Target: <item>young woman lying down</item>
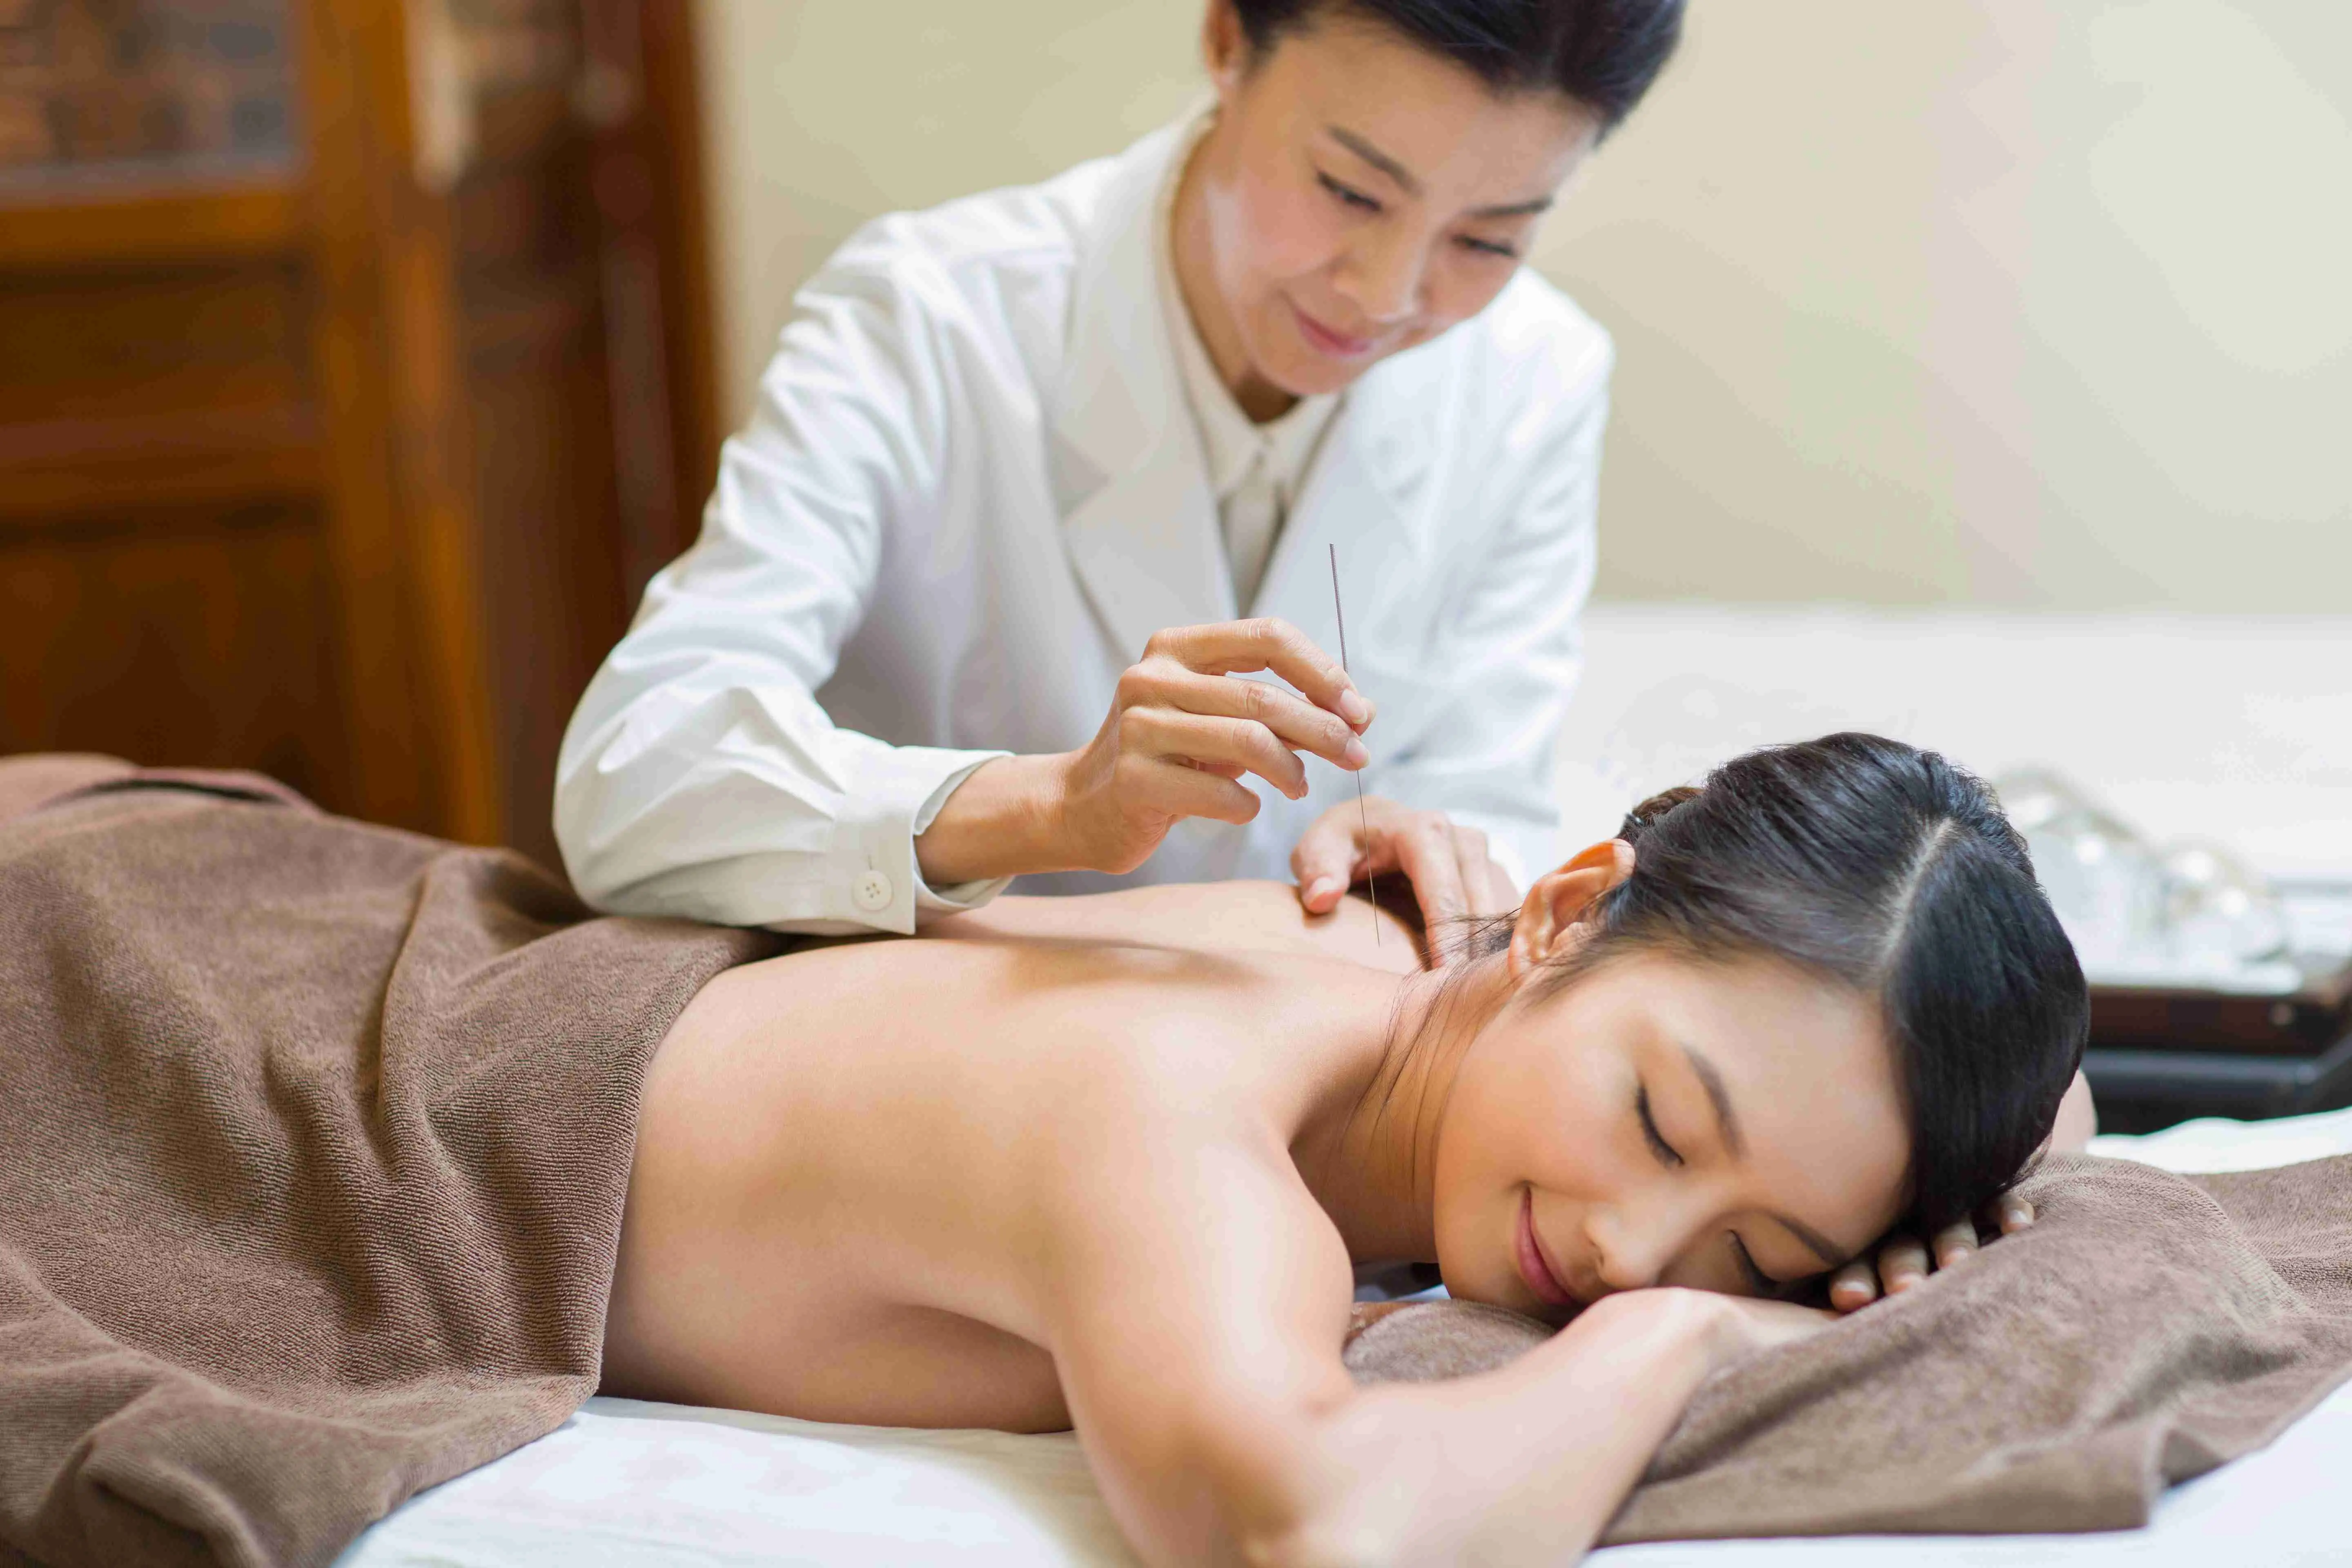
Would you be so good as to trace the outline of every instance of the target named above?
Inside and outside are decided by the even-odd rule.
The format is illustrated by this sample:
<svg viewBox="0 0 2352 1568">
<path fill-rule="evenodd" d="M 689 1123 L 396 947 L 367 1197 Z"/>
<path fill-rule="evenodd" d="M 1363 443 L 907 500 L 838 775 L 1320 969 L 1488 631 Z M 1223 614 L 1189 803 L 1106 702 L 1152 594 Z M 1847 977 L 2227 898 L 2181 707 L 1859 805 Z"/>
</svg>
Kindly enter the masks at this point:
<svg viewBox="0 0 2352 1568">
<path fill-rule="evenodd" d="M 1151 1563 L 1562 1563 L 1591 1543 L 1711 1370 L 1832 1321 L 1791 1300 L 1900 1226 L 1927 1237 L 1990 1211 L 2053 1128 L 2086 1028 L 2084 981 L 2017 839 L 1979 783 L 1931 753 L 1851 734 L 1748 755 L 1647 806 L 1548 878 L 1441 973 L 1420 973 L 1402 927 L 1376 945 L 1367 905 L 1308 924 L 1288 889 L 1225 885 L 996 904 L 919 936 L 772 952 L 760 934 L 596 919 L 521 861 L 273 805 L 257 780 L 208 797 L 124 765 L 70 792 L 0 762 L 0 1542 L 55 1564 L 184 1563 L 192 1536 L 231 1563 L 322 1563 L 385 1507 L 551 1429 L 593 1388 L 832 1421 L 1076 1430 L 1127 1535 Z M 1341 1363 L 1357 1263 L 1433 1260 L 1454 1295 L 1549 1319 L 1566 1331 L 1502 1370 L 1452 1383 L 1358 1388 Z"/>
<path fill-rule="evenodd" d="M 1994 1202 L 2052 1131 L 2086 1029 L 2084 982 L 2018 840 L 1982 785 L 1937 756 L 1852 734 L 1741 757 L 1696 789 L 1662 796 L 1534 887 L 1516 918 L 1477 934 L 1475 956 L 1438 974 L 1401 973 L 1404 933 L 1375 948 L 1360 904 L 1308 931 L 1286 889 L 1205 886 L 997 905 L 912 939 L 828 947 L 731 970 L 703 988 L 663 1041 L 646 1087 L 604 1346 L 606 1391 L 849 1423 L 1076 1430 L 1114 1512 L 1151 1563 L 1562 1563 L 1591 1543 L 1703 1378 L 1737 1356 L 1822 1330 L 1830 1314 L 1777 1299 L 1853 1261 L 1900 1223 L 1933 1235 Z M 1566 1331 L 1507 1370 L 1450 1384 L 1358 1389 L 1340 1363 L 1355 1263 L 1433 1259 L 1454 1295 L 1550 1319 Z"/>
</svg>

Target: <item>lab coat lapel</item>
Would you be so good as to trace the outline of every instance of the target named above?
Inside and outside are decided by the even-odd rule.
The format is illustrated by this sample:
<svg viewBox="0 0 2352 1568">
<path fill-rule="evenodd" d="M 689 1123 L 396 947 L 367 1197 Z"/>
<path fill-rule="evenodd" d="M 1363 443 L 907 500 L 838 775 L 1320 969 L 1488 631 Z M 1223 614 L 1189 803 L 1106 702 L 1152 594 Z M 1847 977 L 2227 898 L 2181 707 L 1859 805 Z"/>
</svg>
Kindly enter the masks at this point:
<svg viewBox="0 0 2352 1568">
<path fill-rule="evenodd" d="M 1391 379 L 1377 366 L 1345 394 L 1281 535 L 1252 612 L 1286 617 L 1332 654 L 1340 651 L 1332 602 L 1330 549 L 1336 545 L 1342 595 L 1349 616 L 1350 664 L 1360 663 L 1368 633 L 1391 622 L 1397 598 L 1429 582 L 1431 542 L 1426 505 L 1433 442 L 1440 438 L 1429 410 L 1401 406 Z"/>
<path fill-rule="evenodd" d="M 1084 237 L 1072 307 L 1071 341 L 1052 410 L 1053 468 L 1064 542 L 1095 612 L 1124 656 L 1137 658 L 1151 636 L 1164 627 L 1232 619 L 1237 612 L 1198 434 L 1186 406 L 1158 291 L 1156 200 L 1170 161 L 1183 143 L 1189 122 L 1179 122 L 1139 144 L 1115 164 Z"/>
</svg>

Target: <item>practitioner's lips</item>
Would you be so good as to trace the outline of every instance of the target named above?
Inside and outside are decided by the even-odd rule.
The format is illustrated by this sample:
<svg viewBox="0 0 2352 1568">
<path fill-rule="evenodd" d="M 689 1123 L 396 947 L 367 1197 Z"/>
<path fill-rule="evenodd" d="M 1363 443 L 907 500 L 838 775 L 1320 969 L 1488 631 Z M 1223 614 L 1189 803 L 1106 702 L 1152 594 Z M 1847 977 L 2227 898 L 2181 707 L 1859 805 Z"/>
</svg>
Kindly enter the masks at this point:
<svg viewBox="0 0 2352 1568">
<path fill-rule="evenodd" d="M 1290 305 L 1302 335 L 1310 346 L 1326 356 L 1344 360 L 1360 360 L 1372 354 L 1381 342 L 1379 338 L 1349 336 L 1322 323 L 1292 301 Z"/>
<path fill-rule="evenodd" d="M 1517 1267 L 1522 1279 L 1531 1291 L 1549 1305 L 1563 1307 L 1581 1306 L 1580 1299 L 1565 1285 L 1544 1254 L 1532 1224 L 1532 1188 L 1524 1189 L 1515 1233 Z"/>
</svg>

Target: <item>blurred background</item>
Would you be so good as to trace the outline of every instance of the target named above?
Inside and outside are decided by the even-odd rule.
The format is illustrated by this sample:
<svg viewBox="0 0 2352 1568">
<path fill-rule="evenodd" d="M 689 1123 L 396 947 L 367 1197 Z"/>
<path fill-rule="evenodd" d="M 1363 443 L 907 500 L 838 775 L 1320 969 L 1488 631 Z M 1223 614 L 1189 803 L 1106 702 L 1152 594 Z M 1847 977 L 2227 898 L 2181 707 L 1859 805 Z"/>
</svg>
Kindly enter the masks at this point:
<svg viewBox="0 0 2352 1568">
<path fill-rule="evenodd" d="M 1019 6 L 845 0 L 0 0 L 0 567 L 5 574 L 0 749 L 96 748 L 151 761 L 265 766 L 343 810 L 552 855 L 547 818 L 553 752 L 571 705 L 653 570 L 691 539 L 719 437 L 740 416 L 796 285 L 865 217 L 1050 173 L 1126 144 L 1202 94 L 1195 0 L 1024 0 Z M 1987 0 L 1696 0 L 1684 54 L 1549 225 L 1534 261 L 1614 332 L 1620 352 L 1588 680 L 1562 744 L 1571 833 L 1731 745 L 1852 721 L 1946 745 L 1985 770 L 2054 764 L 2151 834 L 2217 837 L 2276 874 L 2352 876 L 2352 8 L 2333 0 L 2141 0 L 2053 6 Z"/>
</svg>

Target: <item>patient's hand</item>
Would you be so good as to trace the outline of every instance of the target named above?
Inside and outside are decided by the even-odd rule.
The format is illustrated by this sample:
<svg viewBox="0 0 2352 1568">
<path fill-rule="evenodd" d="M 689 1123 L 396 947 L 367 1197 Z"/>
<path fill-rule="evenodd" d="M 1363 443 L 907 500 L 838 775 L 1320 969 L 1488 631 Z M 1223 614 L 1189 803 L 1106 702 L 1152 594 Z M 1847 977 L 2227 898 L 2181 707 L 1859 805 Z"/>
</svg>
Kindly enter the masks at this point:
<svg viewBox="0 0 2352 1568">
<path fill-rule="evenodd" d="M 1831 1304 L 1839 1313 L 1858 1310 L 1885 1295 L 1898 1294 L 1923 1282 L 1932 1268 L 1950 1268 L 1964 1261 L 1990 1239 L 2027 1228 L 2034 1220 L 2032 1203 L 2013 1194 L 2004 1194 L 1972 1219 L 1961 1221 L 1937 1233 L 1930 1246 L 1909 1235 L 1895 1234 L 1880 1243 L 1874 1259 L 1862 1258 L 1843 1266 L 1832 1276 L 1830 1293 Z"/>
</svg>

